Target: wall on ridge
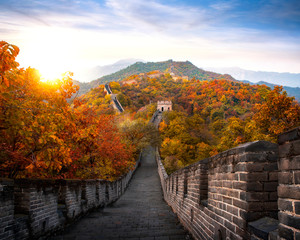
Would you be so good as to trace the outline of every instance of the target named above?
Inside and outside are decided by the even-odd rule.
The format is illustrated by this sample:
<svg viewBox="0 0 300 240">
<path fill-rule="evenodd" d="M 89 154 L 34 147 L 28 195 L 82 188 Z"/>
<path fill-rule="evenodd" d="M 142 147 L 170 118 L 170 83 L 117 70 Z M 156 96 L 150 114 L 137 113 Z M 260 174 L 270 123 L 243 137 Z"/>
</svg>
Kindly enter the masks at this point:
<svg viewBox="0 0 300 240">
<path fill-rule="evenodd" d="M 117 180 L 113 182 L 102 180 L 51 180 L 29 179 L 0 179 L 0 239 L 37 239 L 42 236 L 46 236 L 62 228 L 66 225 L 71 223 L 77 218 L 98 207 L 102 207 L 115 201 L 123 194 L 131 179 L 141 159 L 141 154 L 134 169 Z"/>
<path fill-rule="evenodd" d="M 124 112 L 124 109 L 121 104 L 118 100 L 116 96 L 118 95 L 114 94 L 113 94 L 109 86 L 109 84 L 105 84 L 104 89 L 105 92 L 111 96 L 111 99 L 113 104 L 113 108 L 117 110 L 120 113 Z"/>
<path fill-rule="evenodd" d="M 278 145 L 264 141 L 257 141 L 242 145 L 201 161 L 175 172 L 169 176 L 165 172 L 157 151 L 157 155 L 158 169 L 161 180 L 165 200 L 177 214 L 182 223 L 196 239 L 229 239 L 233 240 L 250 239 L 253 235 L 248 229 L 248 223 L 259 219 L 265 217 L 277 218 L 278 209 L 277 202 L 278 170 L 277 164 L 278 156 Z"/>
</svg>

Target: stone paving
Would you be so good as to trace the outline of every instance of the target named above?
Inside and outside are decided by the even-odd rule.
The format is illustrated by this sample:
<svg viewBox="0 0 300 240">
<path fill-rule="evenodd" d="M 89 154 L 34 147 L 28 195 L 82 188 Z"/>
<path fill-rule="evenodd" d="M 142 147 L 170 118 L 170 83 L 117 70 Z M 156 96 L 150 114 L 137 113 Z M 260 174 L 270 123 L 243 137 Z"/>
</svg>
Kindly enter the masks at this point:
<svg viewBox="0 0 300 240">
<path fill-rule="evenodd" d="M 157 171 L 157 166 L 155 160 L 155 153 L 154 148 L 150 147 L 144 150 L 141 166 L 137 170 L 128 188 L 121 198 L 113 204 L 102 209 L 97 210 L 83 218 L 79 221 L 71 226 L 59 235 L 49 238 L 52 240 L 63 240 L 112 239 L 128 239 L 135 240 L 135 239 L 146 240 L 192 239 L 183 228 L 169 206 L 164 202 L 159 177 Z"/>
</svg>

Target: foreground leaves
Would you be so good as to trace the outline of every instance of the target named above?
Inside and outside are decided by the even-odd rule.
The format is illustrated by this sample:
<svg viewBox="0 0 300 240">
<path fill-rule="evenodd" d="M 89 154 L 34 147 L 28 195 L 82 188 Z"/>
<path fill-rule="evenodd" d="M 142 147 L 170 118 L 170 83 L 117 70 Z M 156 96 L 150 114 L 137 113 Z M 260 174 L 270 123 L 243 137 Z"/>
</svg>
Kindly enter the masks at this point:
<svg viewBox="0 0 300 240">
<path fill-rule="evenodd" d="M 72 74 L 66 72 L 61 78 L 51 82 L 41 82 L 39 74 L 37 70 L 30 68 L 25 69 L 19 68 L 15 58 L 19 51 L 17 47 L 4 42 L 0 42 L 0 141 L 0 175 L 9 178 L 24 177 L 49 178 L 94 178 L 115 179 L 127 171 L 134 163 L 133 148 L 122 139 L 126 138 L 119 132 L 113 115 L 100 115 L 84 101 L 76 99 L 71 100 L 72 95 L 78 91 L 78 86 L 73 85 Z"/>
</svg>

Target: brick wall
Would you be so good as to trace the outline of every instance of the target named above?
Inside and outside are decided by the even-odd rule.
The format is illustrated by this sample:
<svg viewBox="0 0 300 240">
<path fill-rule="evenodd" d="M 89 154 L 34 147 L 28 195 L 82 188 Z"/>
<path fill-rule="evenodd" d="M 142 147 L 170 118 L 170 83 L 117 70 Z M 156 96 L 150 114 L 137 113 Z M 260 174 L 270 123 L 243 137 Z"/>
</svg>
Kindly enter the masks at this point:
<svg viewBox="0 0 300 240">
<path fill-rule="evenodd" d="M 3 179 L 0 183 L 0 200 L 1 204 L 0 207 L 0 239 L 13 239 L 14 234 L 13 230 L 14 220 L 14 206 L 13 185 L 13 181 L 8 179 Z"/>
<path fill-rule="evenodd" d="M 293 240 L 300 239 L 300 128 L 294 129 L 279 136 L 278 140 L 279 146 L 279 156 L 280 154 L 279 166 L 280 174 L 279 172 L 278 203 L 280 212 L 279 213 L 279 236 L 284 239 Z"/>
<path fill-rule="evenodd" d="M 61 229 L 66 225 L 71 223 L 77 218 L 98 207 L 102 207 L 115 201 L 123 194 L 134 172 L 138 166 L 141 156 L 141 154 L 134 168 L 116 181 L 112 182 L 101 180 L 52 180 L 30 179 L 18 179 L 14 180 L 8 179 L 0 179 L 0 239 L 36 239 L 42 236 L 47 236 L 53 232 Z"/>
<path fill-rule="evenodd" d="M 55 229 L 59 226 L 59 221 L 57 207 L 57 202 L 58 190 L 55 186 L 55 180 L 38 180 L 18 179 L 14 181 L 14 193 L 15 199 L 14 203 L 15 207 L 15 214 L 24 214 L 28 216 L 30 223 L 29 232 L 31 236 L 39 236 L 43 235 L 47 231 L 51 231 Z"/>
<path fill-rule="evenodd" d="M 277 218 L 278 209 L 277 204 L 278 169 L 277 165 L 278 155 L 278 145 L 264 141 L 255 141 L 257 142 L 248 143 L 221 153 L 215 156 L 196 163 L 167 176 L 162 166 L 159 156 L 157 156 L 158 168 L 166 201 L 177 214 L 180 220 L 196 239 L 250 239 L 251 234 L 248 228 L 248 223 L 259 219 L 265 217 Z"/>
</svg>

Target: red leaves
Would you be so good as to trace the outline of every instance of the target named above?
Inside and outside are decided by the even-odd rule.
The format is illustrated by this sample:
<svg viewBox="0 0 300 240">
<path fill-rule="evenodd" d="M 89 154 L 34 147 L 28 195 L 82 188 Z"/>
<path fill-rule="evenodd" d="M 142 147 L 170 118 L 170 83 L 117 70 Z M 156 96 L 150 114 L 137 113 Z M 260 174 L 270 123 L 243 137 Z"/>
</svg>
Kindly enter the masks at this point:
<svg viewBox="0 0 300 240">
<path fill-rule="evenodd" d="M 277 135 L 287 130 L 300 125 L 300 108 L 299 104 L 295 101 L 293 97 L 288 97 L 282 86 L 275 86 L 273 90 L 267 95 L 266 101 L 261 104 L 257 105 L 257 112 L 253 118 L 261 130 L 263 134 L 268 134 L 274 141 L 277 139 Z"/>
<path fill-rule="evenodd" d="M 15 59 L 19 51 L 17 47 L 2 41 L 0 45 L 0 58 L 1 62 L 0 71 L 0 160 L 1 176 L 10 177 L 65 178 L 104 178 L 111 179 L 119 176 L 131 166 L 132 156 L 132 149 L 123 142 L 122 136 L 116 127 L 114 118 L 110 116 L 98 115 L 90 106 L 82 101 L 74 100 L 74 106 L 67 101 L 79 88 L 73 85 L 72 74 L 67 73 L 60 79 L 53 83 L 44 83 L 40 81 L 40 77 L 37 70 L 31 68 L 25 69 L 18 69 Z"/>
<path fill-rule="evenodd" d="M 16 61 L 15 63 L 15 59 L 19 52 L 19 48 L 16 46 L 8 43 L 4 41 L 0 41 L 0 81 L 1 85 L 3 82 L 7 87 L 9 86 L 9 82 L 6 76 L 5 77 L 5 72 L 13 68 L 15 68 L 19 65 Z"/>
</svg>

